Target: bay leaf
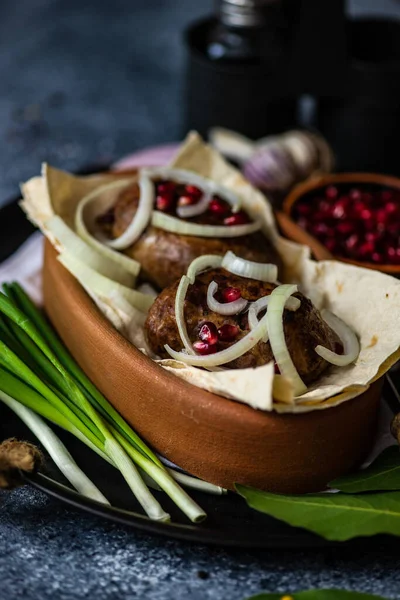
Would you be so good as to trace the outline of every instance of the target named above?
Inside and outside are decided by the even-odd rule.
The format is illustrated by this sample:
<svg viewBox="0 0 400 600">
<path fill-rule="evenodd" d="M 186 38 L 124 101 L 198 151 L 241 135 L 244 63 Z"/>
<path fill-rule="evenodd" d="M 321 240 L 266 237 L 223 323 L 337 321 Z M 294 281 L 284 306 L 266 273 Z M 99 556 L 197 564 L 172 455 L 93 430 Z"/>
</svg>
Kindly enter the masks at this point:
<svg viewBox="0 0 400 600">
<path fill-rule="evenodd" d="M 346 476 L 341 477 L 329 483 L 330 487 L 346 493 L 356 493 L 391 490 L 391 491 L 400 490 L 400 450 L 398 445 L 387 447 L 368 468 Z"/>
<path fill-rule="evenodd" d="M 369 536 L 377 534 L 388 534 L 400 536 L 400 492 L 373 493 L 357 495 L 351 495 L 339 493 L 334 494 L 282 495 L 274 494 L 237 484 L 236 488 L 239 494 L 244 497 L 250 507 L 296 527 L 304 528 L 332 541 L 343 541 L 362 536 Z"/>
<path fill-rule="evenodd" d="M 246 599 L 249 600 L 385 600 L 383 597 L 374 595 L 357 592 L 335 589 L 315 589 L 311 590 L 298 592 L 276 593 L 261 593 Z"/>
</svg>

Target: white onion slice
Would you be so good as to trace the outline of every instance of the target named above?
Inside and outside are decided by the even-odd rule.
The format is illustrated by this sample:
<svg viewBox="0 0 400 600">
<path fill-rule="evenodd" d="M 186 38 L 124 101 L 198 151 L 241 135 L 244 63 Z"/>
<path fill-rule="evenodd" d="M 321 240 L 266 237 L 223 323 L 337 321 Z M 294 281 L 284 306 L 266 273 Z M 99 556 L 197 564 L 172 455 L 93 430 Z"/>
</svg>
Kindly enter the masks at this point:
<svg viewBox="0 0 400 600">
<path fill-rule="evenodd" d="M 266 314 L 260 322 L 265 318 L 267 318 L 270 345 L 276 362 L 282 375 L 292 383 L 295 395 L 301 395 L 308 389 L 300 377 L 294 365 L 286 344 L 283 323 L 283 312 L 288 298 L 297 291 L 297 285 L 285 285 L 279 286 L 272 291 L 268 305 L 268 309 Z"/>
<path fill-rule="evenodd" d="M 228 226 L 220 226 L 206 225 L 188 222 L 156 210 L 152 214 L 151 222 L 154 227 L 182 235 L 196 236 L 201 237 L 210 237 L 225 238 L 238 237 L 250 234 L 261 229 L 261 223 L 257 221 L 245 224 Z"/>
<path fill-rule="evenodd" d="M 90 268 L 83 262 L 77 259 L 68 252 L 64 252 L 58 256 L 58 259 L 69 272 L 76 277 L 85 288 L 96 294 L 107 297 L 114 293 L 118 293 L 131 303 L 134 307 L 146 313 L 153 303 L 154 299 L 150 296 L 129 288 L 109 279 Z"/>
<path fill-rule="evenodd" d="M 45 222 L 45 229 L 48 229 L 56 238 L 58 249 L 62 251 L 64 250 L 70 253 L 76 258 L 83 261 L 90 267 L 99 273 L 128 287 L 134 287 L 135 283 L 135 276 L 126 270 L 122 265 L 102 254 L 96 249 L 91 246 L 80 237 L 58 216 L 55 215 Z"/>
<path fill-rule="evenodd" d="M 243 277 L 259 280 L 265 282 L 275 283 L 277 281 L 278 273 L 278 269 L 276 265 L 269 263 L 259 263 L 241 258 L 237 256 L 229 250 L 225 255 L 222 262 L 222 267 L 230 272 Z"/>
<path fill-rule="evenodd" d="M 316 353 L 330 363 L 339 366 L 346 366 L 353 362 L 357 359 L 360 352 L 360 345 L 357 337 L 353 330 L 349 326 L 333 313 L 326 309 L 321 311 L 321 315 L 324 320 L 329 326 L 339 337 L 343 345 L 344 353 L 340 355 L 320 345 L 315 348 Z"/>
<path fill-rule="evenodd" d="M 150 221 L 154 203 L 154 186 L 147 174 L 145 170 L 142 170 L 139 177 L 140 197 L 138 207 L 131 222 L 122 235 L 115 239 L 105 240 L 105 244 L 109 247 L 118 250 L 122 250 L 127 248 L 136 242 Z"/>
<path fill-rule="evenodd" d="M 180 337 L 185 348 L 189 354 L 195 354 L 192 344 L 188 335 L 187 330 L 186 324 L 184 316 L 184 304 L 187 291 L 188 288 L 191 283 L 190 278 L 184 275 L 181 279 L 178 287 L 175 299 L 175 317 Z"/>
<path fill-rule="evenodd" d="M 202 214 L 207 210 L 210 203 L 212 197 L 210 193 L 206 192 L 198 202 L 194 204 L 183 206 L 178 206 L 176 211 L 178 216 L 184 219 L 193 217 Z"/>
<path fill-rule="evenodd" d="M 217 268 L 221 267 L 222 261 L 222 257 L 215 255 L 203 255 L 193 260 L 189 266 L 186 274 L 189 279 L 192 285 L 195 281 L 196 275 L 208 269 L 213 268 Z"/>
<path fill-rule="evenodd" d="M 248 320 L 250 329 L 254 329 L 258 323 L 258 313 L 267 308 L 271 297 L 270 295 L 259 298 L 257 301 L 252 303 L 249 309 L 248 314 Z M 300 306 L 301 302 L 298 298 L 290 297 L 286 300 L 285 308 L 292 311 L 296 311 Z M 269 337 L 268 332 L 263 339 L 264 343 L 268 341 Z"/>
<path fill-rule="evenodd" d="M 96 219 L 116 204 L 116 197 L 115 192 L 133 183 L 137 178 L 133 179 L 121 179 L 97 188 L 83 198 L 78 205 L 75 216 L 75 229 L 79 236 L 88 244 L 95 249 L 102 255 L 124 267 L 130 273 L 136 276 L 140 270 L 140 263 L 108 247 L 104 244 L 106 237 L 96 230 Z"/>
<path fill-rule="evenodd" d="M 209 309 L 214 312 L 223 315 L 227 316 L 239 314 L 243 310 L 247 307 L 248 301 L 243 298 L 239 298 L 233 302 L 223 303 L 218 302 L 214 297 L 214 296 L 218 289 L 218 285 L 214 280 L 208 285 L 207 296 L 207 304 Z"/>
<path fill-rule="evenodd" d="M 231 346 L 219 352 L 212 354 L 203 356 L 197 355 L 190 355 L 185 352 L 176 352 L 168 345 L 163 346 L 169 355 L 175 359 L 190 365 L 201 367 L 213 367 L 228 363 L 238 358 L 250 350 L 260 341 L 267 331 L 267 314 L 259 322 L 256 328 L 250 332 L 240 340 Z"/>
</svg>

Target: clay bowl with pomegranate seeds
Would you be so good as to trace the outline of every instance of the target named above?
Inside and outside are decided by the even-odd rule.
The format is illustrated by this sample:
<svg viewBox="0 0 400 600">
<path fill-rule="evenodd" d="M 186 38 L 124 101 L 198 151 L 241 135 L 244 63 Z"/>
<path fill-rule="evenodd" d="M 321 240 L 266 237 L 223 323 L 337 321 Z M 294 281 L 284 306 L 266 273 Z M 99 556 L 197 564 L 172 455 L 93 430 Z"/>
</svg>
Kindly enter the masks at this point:
<svg viewBox="0 0 400 600">
<path fill-rule="evenodd" d="M 356 397 L 332 408 L 297 414 L 280 414 L 254 410 L 248 406 L 205 391 L 182 380 L 165 370 L 129 343 L 103 316 L 78 282 L 57 260 L 57 254 L 50 243 L 46 241 L 43 277 L 45 307 L 50 319 L 70 351 L 93 382 L 140 435 L 160 453 L 192 474 L 211 482 L 230 489 L 239 483 L 283 493 L 304 493 L 322 490 L 334 478 L 360 465 L 370 450 L 375 436 L 382 380 L 374 382 L 368 390 Z"/>
<path fill-rule="evenodd" d="M 276 217 L 283 234 L 291 240 L 308 245 L 317 260 L 326 260 L 332 258 L 359 266 L 377 270 L 400 277 L 400 179 L 394 177 L 369 173 L 342 173 L 312 178 L 293 188 L 283 203 L 282 211 L 277 213 Z"/>
</svg>

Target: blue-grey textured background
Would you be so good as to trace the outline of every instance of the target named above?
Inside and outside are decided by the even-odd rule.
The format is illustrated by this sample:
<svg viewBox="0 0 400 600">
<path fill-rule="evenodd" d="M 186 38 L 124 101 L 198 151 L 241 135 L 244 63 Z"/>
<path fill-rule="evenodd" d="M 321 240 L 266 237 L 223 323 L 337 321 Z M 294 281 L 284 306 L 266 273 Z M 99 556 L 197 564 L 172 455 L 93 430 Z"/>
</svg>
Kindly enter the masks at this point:
<svg viewBox="0 0 400 600">
<path fill-rule="evenodd" d="M 0 205 L 16 193 L 18 183 L 37 173 L 43 160 L 67 169 L 75 169 L 92 162 L 109 162 L 134 149 L 177 139 L 180 135 L 183 52 L 180 32 L 188 22 L 210 11 L 212 0 L 0 0 Z M 340 549 L 321 552 L 239 552 L 193 546 L 146 536 L 71 510 L 39 493 L 25 488 L 8 494 L 0 493 L 0 600 L 39 600 L 95 598 L 113 600 L 136 598 L 154 600 L 210 600 L 222 599 L 239 600 L 258 591 L 284 591 L 316 587 L 337 587 L 379 593 L 389 598 L 400 598 L 400 559 L 368 544 L 362 553 Z M 364 11 L 400 15 L 400 3 L 395 0 L 359 0 L 351 2 L 351 12 Z"/>
</svg>

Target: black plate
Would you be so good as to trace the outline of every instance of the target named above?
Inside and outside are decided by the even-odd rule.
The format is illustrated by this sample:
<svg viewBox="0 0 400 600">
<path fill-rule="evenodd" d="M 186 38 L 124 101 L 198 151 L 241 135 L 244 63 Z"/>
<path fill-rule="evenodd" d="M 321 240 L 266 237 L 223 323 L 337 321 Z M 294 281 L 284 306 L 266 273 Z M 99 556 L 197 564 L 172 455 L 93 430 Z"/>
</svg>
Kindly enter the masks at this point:
<svg viewBox="0 0 400 600">
<path fill-rule="evenodd" d="M 49 458 L 46 463 L 46 472 L 26 476 L 27 482 L 46 493 L 72 506 L 107 519 L 151 533 L 183 540 L 224 546 L 248 548 L 291 548 L 295 549 L 316 548 L 337 545 L 300 529 L 296 529 L 248 508 L 243 499 L 232 493 L 221 496 L 216 496 L 190 491 L 190 495 L 204 508 L 208 516 L 204 523 L 193 526 L 164 493 L 154 491 L 155 495 L 172 517 L 172 524 L 161 523 L 153 521 L 144 516 L 138 504 L 118 471 L 112 467 L 70 434 L 54 427 L 58 435 L 64 442 L 79 465 L 110 501 L 112 508 L 87 499 L 70 489 L 68 483 Z M 15 201 L 14 201 L 0 211 L 0 262 L 13 253 L 34 229 L 29 225 Z M 13 436 L 38 443 L 36 439 L 14 413 L 1 404 L 0 440 Z M 379 541 L 391 546 L 397 543 L 395 538 L 380 535 Z M 354 540 L 344 545 L 365 545 L 366 540 Z M 375 536 L 373 543 L 378 541 Z"/>
</svg>

